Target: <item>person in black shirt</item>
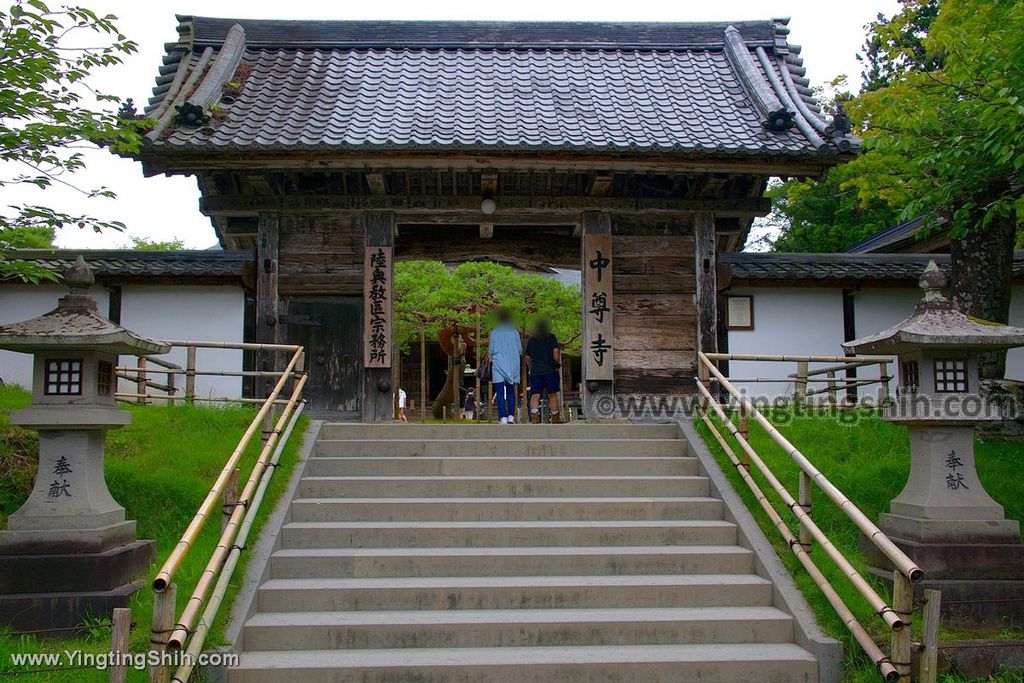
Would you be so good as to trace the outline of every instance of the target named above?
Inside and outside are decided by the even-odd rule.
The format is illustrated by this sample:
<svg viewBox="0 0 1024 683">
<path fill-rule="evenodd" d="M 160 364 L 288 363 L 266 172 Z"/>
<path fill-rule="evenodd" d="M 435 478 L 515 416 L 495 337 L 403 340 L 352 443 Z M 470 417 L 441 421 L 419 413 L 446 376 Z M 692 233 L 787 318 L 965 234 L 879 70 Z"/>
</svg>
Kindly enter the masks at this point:
<svg viewBox="0 0 1024 683">
<path fill-rule="evenodd" d="M 529 384 L 531 395 L 531 422 L 539 423 L 541 419 L 540 410 L 540 400 L 542 392 L 547 394 L 551 423 L 560 423 L 558 396 L 560 384 L 561 348 L 547 321 L 541 320 L 526 344 L 525 355 L 527 365 L 529 369 Z"/>
</svg>

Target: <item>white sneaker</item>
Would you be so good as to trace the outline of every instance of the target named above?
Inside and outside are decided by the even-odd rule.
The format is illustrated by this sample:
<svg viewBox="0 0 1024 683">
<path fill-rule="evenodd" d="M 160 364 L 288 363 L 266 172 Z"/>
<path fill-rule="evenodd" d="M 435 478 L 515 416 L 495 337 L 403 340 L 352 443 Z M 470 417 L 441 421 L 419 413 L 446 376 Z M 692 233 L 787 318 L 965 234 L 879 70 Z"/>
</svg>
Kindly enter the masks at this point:
<svg viewBox="0 0 1024 683">
<path fill-rule="evenodd" d="M 510 424 L 515 424 L 515 418 L 510 416 L 509 418 L 508 416 L 507 423 Z"/>
<path fill-rule="evenodd" d="M 503 424 L 508 424 L 508 418 L 504 417 L 502 418 L 500 418 L 500 423 Z"/>
</svg>

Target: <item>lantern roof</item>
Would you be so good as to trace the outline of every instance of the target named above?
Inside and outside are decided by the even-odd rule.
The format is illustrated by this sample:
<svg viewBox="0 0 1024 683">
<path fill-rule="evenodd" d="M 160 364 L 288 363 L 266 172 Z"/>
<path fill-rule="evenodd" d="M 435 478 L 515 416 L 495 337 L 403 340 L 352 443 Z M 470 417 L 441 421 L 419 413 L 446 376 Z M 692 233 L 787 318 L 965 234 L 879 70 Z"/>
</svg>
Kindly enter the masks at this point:
<svg viewBox="0 0 1024 683">
<path fill-rule="evenodd" d="M 925 294 L 908 318 L 881 332 L 842 344 L 847 352 L 861 354 L 898 354 L 916 350 L 929 349 L 997 350 L 1024 345 L 1024 329 L 969 317 L 955 308 L 942 291 L 949 284 L 945 274 L 932 259 L 928 264 L 918 281 Z"/>
<path fill-rule="evenodd" d="M 162 341 L 142 337 L 116 324 L 99 313 L 96 301 L 87 292 L 95 281 L 95 277 L 80 255 L 63 275 L 70 292 L 60 299 L 56 308 L 40 316 L 24 321 L 0 326 L 0 349 L 29 353 L 48 352 L 60 350 L 92 350 L 124 355 L 147 355 L 167 353 L 171 346 Z"/>
</svg>

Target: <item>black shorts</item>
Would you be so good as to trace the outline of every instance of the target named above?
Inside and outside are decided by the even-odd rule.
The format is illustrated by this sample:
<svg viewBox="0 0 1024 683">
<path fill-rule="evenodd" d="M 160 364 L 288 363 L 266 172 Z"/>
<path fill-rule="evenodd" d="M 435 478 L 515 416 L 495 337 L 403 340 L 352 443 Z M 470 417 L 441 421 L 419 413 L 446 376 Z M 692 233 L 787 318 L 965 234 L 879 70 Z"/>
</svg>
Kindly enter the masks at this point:
<svg viewBox="0 0 1024 683">
<path fill-rule="evenodd" d="M 558 372 L 552 372 L 547 374 L 537 375 L 531 375 L 529 378 L 529 386 L 531 393 L 537 394 L 544 393 L 556 393 L 560 391 L 560 376 Z"/>
</svg>

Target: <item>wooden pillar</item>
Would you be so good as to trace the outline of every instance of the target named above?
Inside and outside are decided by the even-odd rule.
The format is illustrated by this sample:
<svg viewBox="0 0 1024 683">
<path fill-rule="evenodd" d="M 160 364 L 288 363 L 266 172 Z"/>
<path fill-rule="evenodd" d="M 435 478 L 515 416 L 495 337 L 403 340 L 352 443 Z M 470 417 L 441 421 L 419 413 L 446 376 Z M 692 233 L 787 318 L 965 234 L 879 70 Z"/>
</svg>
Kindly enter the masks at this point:
<svg viewBox="0 0 1024 683">
<path fill-rule="evenodd" d="M 279 343 L 278 323 L 279 313 L 278 279 L 279 263 L 279 226 L 280 220 L 277 214 L 261 213 L 258 220 L 256 295 L 255 341 L 259 343 Z M 277 352 L 256 352 L 256 368 L 262 370 L 275 371 L 278 365 Z M 256 397 L 263 398 L 272 388 L 277 379 L 265 377 L 256 379 L 255 385 Z"/>
<path fill-rule="evenodd" d="M 390 212 L 370 211 L 363 215 L 365 250 L 363 266 L 363 357 L 364 375 L 361 405 L 361 416 L 363 421 L 390 421 L 394 418 L 393 397 L 397 389 L 393 384 L 391 368 L 394 361 L 392 325 L 393 301 L 393 275 L 394 214 Z"/>
<path fill-rule="evenodd" d="M 582 404 L 584 416 L 588 418 L 612 417 L 614 412 L 613 283 L 612 279 L 613 263 L 611 217 L 607 212 L 585 211 L 581 217 L 583 292 L 582 310 L 583 322 L 582 347 Z"/>
<path fill-rule="evenodd" d="M 697 340 L 698 350 L 708 353 L 717 352 L 718 344 L 717 317 L 717 270 L 716 239 L 714 213 L 695 213 L 694 222 L 694 241 L 696 292 L 695 299 L 697 323 Z"/>
</svg>

